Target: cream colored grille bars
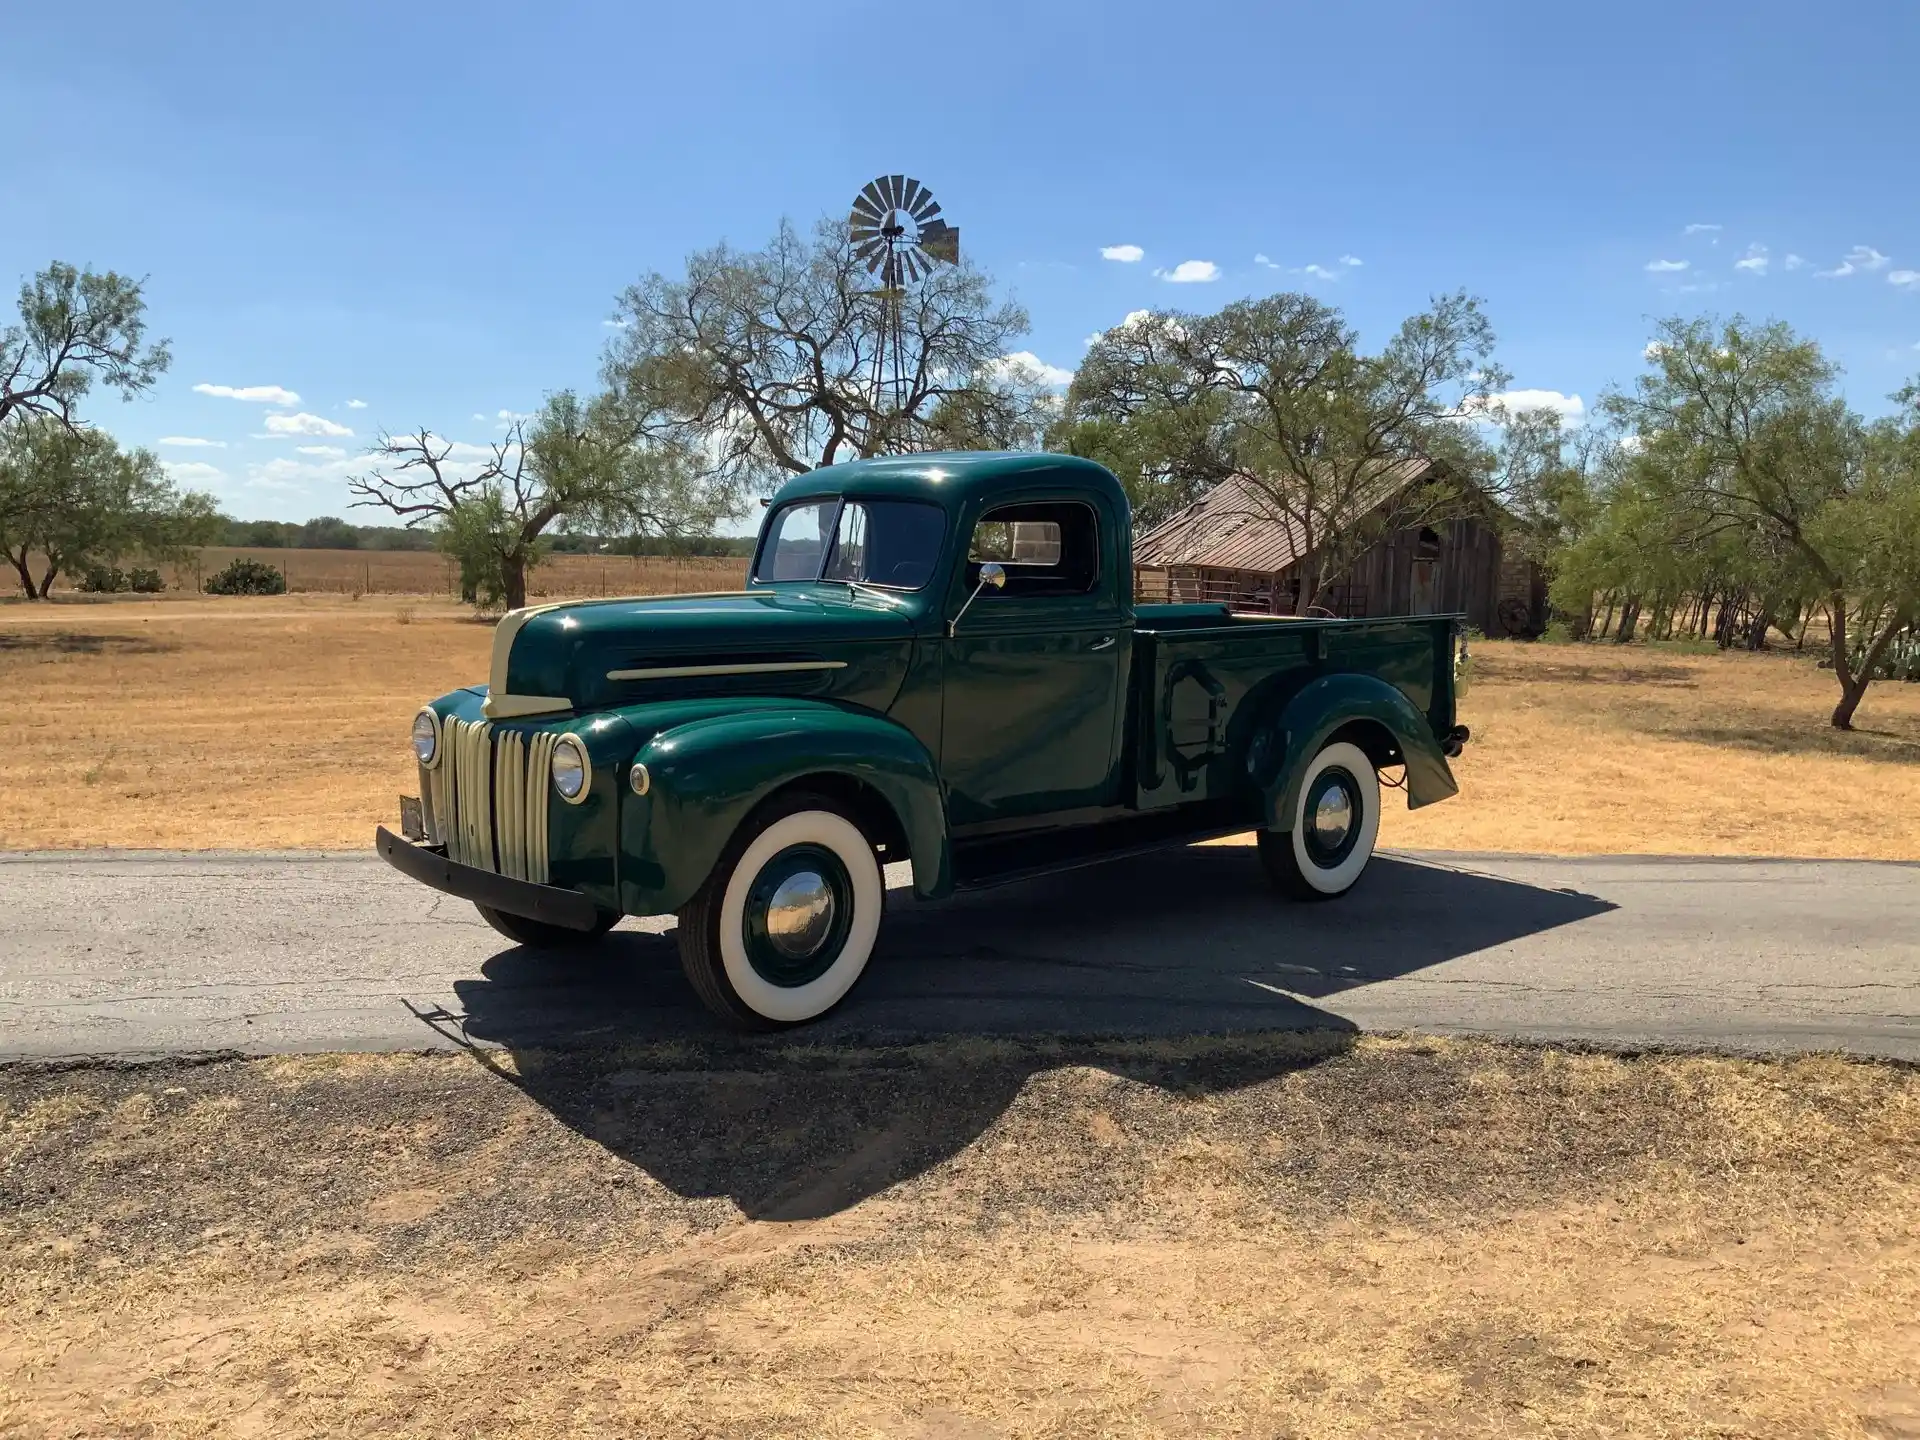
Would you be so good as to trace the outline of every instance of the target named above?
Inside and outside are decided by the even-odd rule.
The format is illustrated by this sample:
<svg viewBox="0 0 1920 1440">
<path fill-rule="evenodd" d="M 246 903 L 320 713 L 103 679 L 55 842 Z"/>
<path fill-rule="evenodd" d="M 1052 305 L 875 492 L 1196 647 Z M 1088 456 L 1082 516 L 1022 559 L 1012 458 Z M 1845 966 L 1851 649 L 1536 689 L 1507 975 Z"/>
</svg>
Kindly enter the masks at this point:
<svg viewBox="0 0 1920 1440">
<path fill-rule="evenodd" d="M 518 879 L 547 883 L 549 867 L 548 796 L 550 765 L 557 736 L 549 732 L 498 731 L 488 722 L 466 722 L 450 717 L 442 720 L 440 763 L 421 774 L 426 826 L 431 840 L 446 845 L 450 860 Z"/>
</svg>

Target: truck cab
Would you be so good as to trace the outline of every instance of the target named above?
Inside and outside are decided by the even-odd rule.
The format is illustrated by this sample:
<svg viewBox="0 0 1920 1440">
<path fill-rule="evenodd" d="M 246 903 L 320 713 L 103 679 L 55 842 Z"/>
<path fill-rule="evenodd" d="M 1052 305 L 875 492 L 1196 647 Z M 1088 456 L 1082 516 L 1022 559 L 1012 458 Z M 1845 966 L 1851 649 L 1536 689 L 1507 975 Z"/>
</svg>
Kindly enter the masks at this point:
<svg viewBox="0 0 1920 1440">
<path fill-rule="evenodd" d="M 489 683 L 438 698 L 420 711 L 412 735 L 423 791 L 409 833 L 378 832 L 379 852 L 417 880 L 468 898 L 507 937 L 541 949 L 590 942 L 624 915 L 678 914 L 682 964 L 699 995 L 721 1016 L 749 1027 L 801 1023 L 837 1005 L 867 966 L 884 908 L 883 863 L 907 860 L 920 898 L 1209 835 L 1256 829 L 1266 873 L 1290 896 L 1331 899 L 1360 879 L 1377 833 L 1381 769 L 1403 766 L 1409 805 L 1455 793 L 1446 757 L 1466 739 L 1453 714 L 1454 618 L 1346 621 L 1239 616 L 1218 605 L 1133 605 L 1129 508 L 1117 480 L 1097 464 L 1063 455 L 967 453 L 889 457 L 799 475 L 771 497 L 742 592 L 570 602 L 511 612 L 496 630 Z"/>
</svg>

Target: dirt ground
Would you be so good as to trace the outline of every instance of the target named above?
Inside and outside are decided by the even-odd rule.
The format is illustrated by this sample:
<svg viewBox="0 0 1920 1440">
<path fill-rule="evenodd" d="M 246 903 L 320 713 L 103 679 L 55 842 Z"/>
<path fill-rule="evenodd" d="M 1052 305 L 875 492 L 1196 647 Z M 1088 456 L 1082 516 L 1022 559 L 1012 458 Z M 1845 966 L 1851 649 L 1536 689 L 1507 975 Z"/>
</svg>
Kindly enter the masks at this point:
<svg viewBox="0 0 1920 1440">
<path fill-rule="evenodd" d="M 9 1436 L 1121 1436 L 1920 1436 L 1920 1073 L 1820 1058 L 1784 1063 L 1595 1054 L 1332 1034 L 1071 1046 L 966 1042 L 850 1053 L 776 1044 L 586 1056 L 323 1057 L 116 1070 L 0 1071 L 0 1435 Z"/>
</svg>

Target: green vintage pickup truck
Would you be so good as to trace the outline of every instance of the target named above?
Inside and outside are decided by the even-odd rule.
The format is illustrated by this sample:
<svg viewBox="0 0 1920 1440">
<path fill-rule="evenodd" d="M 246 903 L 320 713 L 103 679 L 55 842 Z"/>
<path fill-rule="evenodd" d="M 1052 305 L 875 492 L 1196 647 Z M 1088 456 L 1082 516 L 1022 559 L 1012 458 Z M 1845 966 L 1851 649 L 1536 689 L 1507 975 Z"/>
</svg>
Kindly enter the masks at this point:
<svg viewBox="0 0 1920 1440">
<path fill-rule="evenodd" d="M 1338 897 L 1359 880 L 1376 842 L 1383 770 L 1397 770 L 1413 808 L 1457 792 L 1447 761 L 1467 738 L 1454 713 L 1456 621 L 1451 617 L 1345 620 L 1238 615 L 1217 604 L 1134 605 L 1128 504 L 1118 481 L 1098 464 L 1055 454 L 920 454 L 833 466 L 791 480 L 771 500 L 745 591 L 543 604 L 508 613 L 495 632 L 489 684 L 455 691 L 422 708 L 412 730 L 422 795 L 403 803 L 403 835 L 379 829 L 378 853 L 415 880 L 472 901 L 495 930 L 529 948 L 591 943 L 624 915 L 677 914 L 681 962 L 700 998 L 723 1018 L 754 1028 L 818 1018 L 846 996 L 873 954 L 884 908 L 883 863 L 908 860 L 921 899 L 1163 845 L 1256 828 L 1265 872 L 1290 897 Z"/>
</svg>

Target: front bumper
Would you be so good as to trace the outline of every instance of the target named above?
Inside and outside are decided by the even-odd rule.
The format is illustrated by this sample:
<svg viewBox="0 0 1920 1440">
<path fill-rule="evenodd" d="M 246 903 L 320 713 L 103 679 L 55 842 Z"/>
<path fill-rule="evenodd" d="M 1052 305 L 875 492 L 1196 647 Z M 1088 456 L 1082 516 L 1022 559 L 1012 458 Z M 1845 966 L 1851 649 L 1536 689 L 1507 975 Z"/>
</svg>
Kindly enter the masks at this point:
<svg viewBox="0 0 1920 1440">
<path fill-rule="evenodd" d="M 490 908 L 583 933 L 595 929 L 599 922 L 599 910 L 587 896 L 571 889 L 515 879 L 449 860 L 442 849 L 411 843 L 382 826 L 376 830 L 376 852 L 393 867 L 419 883 Z"/>
</svg>

